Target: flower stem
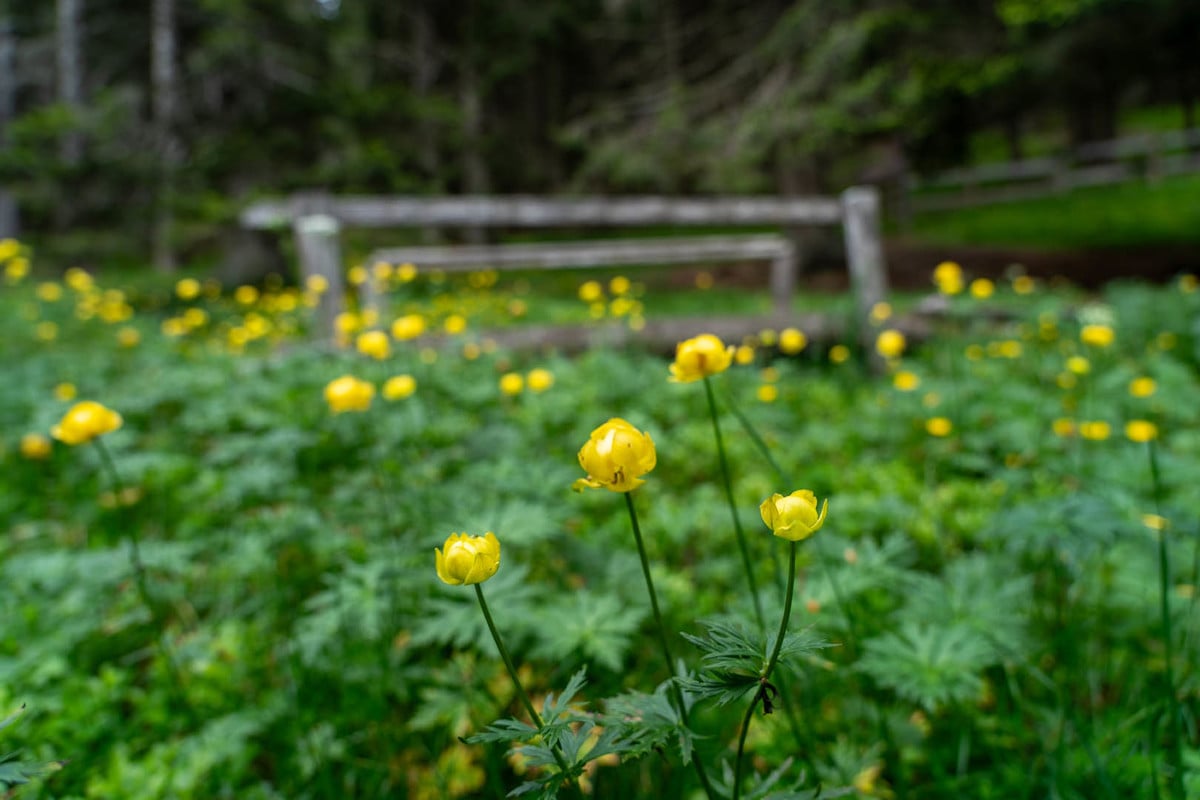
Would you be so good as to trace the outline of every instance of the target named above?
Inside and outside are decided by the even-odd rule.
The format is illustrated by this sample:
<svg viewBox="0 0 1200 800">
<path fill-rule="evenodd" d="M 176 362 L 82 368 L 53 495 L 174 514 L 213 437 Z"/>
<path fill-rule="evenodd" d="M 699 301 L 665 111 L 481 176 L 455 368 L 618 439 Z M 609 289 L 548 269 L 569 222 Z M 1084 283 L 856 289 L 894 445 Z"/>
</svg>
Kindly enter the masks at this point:
<svg viewBox="0 0 1200 800">
<path fill-rule="evenodd" d="M 492 617 L 484 596 L 481 584 L 475 583 L 474 587 L 479 604 L 489 630 L 509 674 L 517 690 L 518 696 L 534 724 L 540 732 L 545 729 L 545 724 L 535 708 L 528 694 L 522 685 L 513 661 L 500 635 Z M 569 767 L 560 747 L 556 744 L 552 750 L 556 761 L 565 778 L 569 773 Z M 575 778 L 570 778 L 573 787 Z"/>
<path fill-rule="evenodd" d="M 1173 636 L 1169 602 L 1169 588 L 1171 581 L 1171 573 L 1166 526 L 1158 532 L 1158 549 L 1161 627 L 1164 647 L 1165 666 L 1164 675 L 1164 691 L 1166 695 L 1166 710 L 1170 717 L 1167 729 L 1171 770 L 1170 781 L 1171 795 L 1179 800 L 1184 799 L 1182 747 L 1183 730 L 1178 698 L 1176 694 L 1173 667 Z M 1155 513 L 1162 517 L 1162 484 L 1155 443 L 1152 438 L 1147 444 L 1155 509 Z"/>
<path fill-rule="evenodd" d="M 733 800 L 738 800 L 740 796 L 741 780 L 744 746 L 754 711 L 760 700 L 766 699 L 769 683 L 769 678 L 779 659 L 785 637 L 793 603 L 798 543 L 794 540 L 791 544 L 789 559 L 788 579 L 781 622 L 771 654 L 760 676 L 760 687 L 752 699 L 743 721 L 735 762 L 735 773 L 733 787 Z"/>
<path fill-rule="evenodd" d="M 681 721 L 685 727 L 689 726 L 688 714 L 682 693 L 675 680 L 675 667 L 658 602 L 642 535 L 631 492 L 623 492 L 626 502 L 655 621 L 663 656 L 667 664 L 672 697 L 679 713 Z M 698 777 L 708 798 L 715 800 L 714 789 L 699 758 L 693 757 L 692 760 Z"/>
<path fill-rule="evenodd" d="M 731 479 L 714 395 L 709 377 L 705 376 L 703 380 L 709 407 L 717 448 L 718 456 L 727 502 L 732 518 L 737 540 L 749 586 L 759 630 L 765 631 L 765 619 L 745 535 L 743 531 L 733 495 Z"/>
</svg>

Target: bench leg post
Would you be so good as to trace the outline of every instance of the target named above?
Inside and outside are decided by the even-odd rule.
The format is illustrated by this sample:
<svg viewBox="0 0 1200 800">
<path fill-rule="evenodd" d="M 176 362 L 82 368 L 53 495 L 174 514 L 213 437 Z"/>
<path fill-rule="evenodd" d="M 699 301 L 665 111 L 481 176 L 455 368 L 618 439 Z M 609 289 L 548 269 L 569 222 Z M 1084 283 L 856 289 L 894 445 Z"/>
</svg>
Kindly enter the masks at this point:
<svg viewBox="0 0 1200 800">
<path fill-rule="evenodd" d="M 336 218 L 322 213 L 298 217 L 294 226 L 302 280 L 307 281 L 312 276 L 322 276 L 328 285 L 316 309 L 312 335 L 320 340 L 332 341 L 336 336 L 336 319 L 345 309 L 345 285 L 342 271 L 340 245 L 340 224 Z"/>
<path fill-rule="evenodd" d="M 846 253 L 855 300 L 856 320 L 858 339 L 875 371 L 882 371 L 884 363 L 874 347 L 875 333 L 870 317 L 871 311 L 875 304 L 883 301 L 888 293 L 880 220 L 880 199 L 878 190 L 872 187 L 850 187 L 841 195 Z"/>
</svg>

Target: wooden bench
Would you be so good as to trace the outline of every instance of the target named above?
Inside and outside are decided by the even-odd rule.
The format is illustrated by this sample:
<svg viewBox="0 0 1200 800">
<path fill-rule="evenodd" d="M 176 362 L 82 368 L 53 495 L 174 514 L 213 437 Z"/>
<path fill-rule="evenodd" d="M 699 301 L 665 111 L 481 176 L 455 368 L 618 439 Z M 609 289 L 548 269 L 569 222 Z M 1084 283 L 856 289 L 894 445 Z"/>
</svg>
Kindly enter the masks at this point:
<svg viewBox="0 0 1200 800">
<path fill-rule="evenodd" d="M 817 225 L 842 225 L 854 293 L 859 330 L 864 339 L 872 332 L 868 319 L 871 308 L 887 294 L 879 223 L 880 205 L 876 189 L 855 186 L 838 197 L 779 197 L 745 196 L 690 198 L 657 197 L 551 198 L 527 196 L 407 197 L 337 196 L 306 194 L 252 204 L 241 213 L 241 225 L 254 229 L 293 229 L 303 275 L 323 275 L 330 285 L 318 310 L 324 335 L 332 335 L 334 317 L 345 307 L 340 240 L 341 227 L 386 228 L 624 228 L 644 226 L 778 226 L 785 229 Z M 784 235 L 756 234 L 561 242 L 390 248 L 372 252 L 368 262 L 407 263 L 447 271 L 483 269 L 543 269 L 670 264 L 702 265 L 734 261 L 765 261 L 771 264 L 770 283 L 776 319 L 787 318 L 796 281 L 799 257 L 794 243 Z"/>
</svg>

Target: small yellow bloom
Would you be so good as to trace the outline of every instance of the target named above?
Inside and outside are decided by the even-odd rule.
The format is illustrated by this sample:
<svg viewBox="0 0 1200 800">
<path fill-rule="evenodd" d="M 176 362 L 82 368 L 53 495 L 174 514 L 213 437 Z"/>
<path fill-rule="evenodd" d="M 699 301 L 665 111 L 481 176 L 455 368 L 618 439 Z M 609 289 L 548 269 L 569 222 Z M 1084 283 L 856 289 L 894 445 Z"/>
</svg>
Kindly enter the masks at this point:
<svg viewBox="0 0 1200 800">
<path fill-rule="evenodd" d="M 1125 433 L 1128 439 L 1132 441 L 1142 443 L 1150 441 L 1157 438 L 1158 434 L 1157 426 L 1153 423 L 1146 420 L 1137 419 L 1128 421 L 1125 427 Z"/>
<path fill-rule="evenodd" d="M 390 341 L 386 333 L 376 330 L 364 332 L 356 338 L 356 348 L 361 353 L 377 360 L 383 360 L 389 357 L 391 351 L 390 346 Z"/>
<path fill-rule="evenodd" d="M 237 288 L 234 293 L 234 299 L 238 304 L 247 306 L 252 305 L 259 299 L 259 291 L 255 286 L 249 285 L 242 285 Z"/>
<path fill-rule="evenodd" d="M 62 402 L 68 402 L 76 397 L 77 390 L 74 384 L 67 382 L 63 382 L 56 385 L 52 391 L 56 399 Z"/>
<path fill-rule="evenodd" d="M 604 294 L 603 286 L 597 281 L 590 280 L 580 285 L 578 292 L 579 299 L 586 303 L 592 304 L 600 301 Z"/>
<path fill-rule="evenodd" d="M 389 378 L 384 384 L 382 388 L 382 394 L 385 399 L 391 401 L 404 399 L 415 393 L 417 386 L 416 380 L 412 375 L 406 374 L 401 374 Z"/>
<path fill-rule="evenodd" d="M 723 372 L 730 366 L 735 350 L 732 345 L 727 347 L 717 336 L 710 334 L 704 334 L 681 342 L 677 346 L 675 361 L 670 365 L 671 381 L 683 383 L 696 381 L 708 376 Z"/>
<path fill-rule="evenodd" d="M 393 323 L 391 328 L 392 336 L 399 341 L 405 341 L 413 339 L 423 334 L 426 328 L 425 318 L 419 314 L 409 314 L 397 318 Z"/>
<path fill-rule="evenodd" d="M 1068 390 L 1074 388 L 1078 382 L 1077 376 L 1071 372 L 1061 372 L 1056 377 L 1056 382 L 1059 387 L 1065 390 Z"/>
<path fill-rule="evenodd" d="M 779 370 L 774 367 L 765 367 L 760 372 L 761 380 L 767 383 L 773 383 L 778 382 L 780 375 Z"/>
<path fill-rule="evenodd" d="M 920 379 L 916 374 L 909 371 L 902 370 L 896 373 L 893 377 L 893 385 L 898 390 L 907 392 L 915 390 L 920 385 Z"/>
<path fill-rule="evenodd" d="M 1094 441 L 1099 441 L 1106 440 L 1111 435 L 1111 426 L 1106 421 L 1084 421 L 1079 424 L 1079 433 L 1083 438 Z"/>
<path fill-rule="evenodd" d="M 832 364 L 841 364 L 847 361 L 850 357 L 850 350 L 846 345 L 839 344 L 832 346 L 829 352 L 829 359 Z"/>
<path fill-rule="evenodd" d="M 646 482 L 640 477 L 653 470 L 656 465 L 656 452 L 654 443 L 650 435 L 639 430 L 622 418 L 612 418 L 591 432 L 590 437 L 578 453 L 579 463 L 587 474 L 587 478 L 575 481 L 572 488 L 578 491 L 585 487 L 603 488 L 616 492 L 629 492 Z"/>
<path fill-rule="evenodd" d="M 178 281 L 175 286 L 175 293 L 181 300 L 188 301 L 194 300 L 200 293 L 202 288 L 200 282 L 193 278 L 185 278 Z"/>
<path fill-rule="evenodd" d="M 779 350 L 783 353 L 789 355 L 794 355 L 800 353 L 806 346 L 808 341 L 804 332 L 798 329 L 789 327 L 782 330 L 779 334 L 778 342 Z"/>
<path fill-rule="evenodd" d="M 927 432 L 931 435 L 939 438 L 948 436 L 953 431 L 953 423 L 946 417 L 937 416 L 927 420 L 925 425 Z"/>
<path fill-rule="evenodd" d="M 626 294 L 631 289 L 631 283 L 627 277 L 623 276 L 617 276 L 612 278 L 609 284 L 609 289 L 610 293 L 616 296 L 620 296 Z"/>
<path fill-rule="evenodd" d="M 1068 438 L 1074 436 L 1076 432 L 1076 426 L 1073 420 L 1066 418 L 1058 418 L 1053 421 L 1052 426 L 1053 433 L 1060 438 Z"/>
<path fill-rule="evenodd" d="M 50 456 L 52 449 L 52 444 L 49 438 L 39 433 L 27 433 L 20 439 L 20 452 L 23 457 L 30 460 L 45 460 Z"/>
<path fill-rule="evenodd" d="M 777 493 L 760 503 L 760 514 L 764 522 L 774 535 L 792 541 L 799 541 L 809 537 L 823 526 L 828 508 L 828 502 L 826 498 L 818 514 L 817 500 L 813 492 L 806 489 L 796 491 L 787 496 Z"/>
<path fill-rule="evenodd" d="M 964 281 L 961 267 L 957 263 L 950 261 L 939 263 L 933 273 L 933 280 L 942 294 L 953 295 L 960 293 L 963 289 Z"/>
<path fill-rule="evenodd" d="M 1135 379 L 1129 384 L 1129 392 L 1131 396 L 1138 398 L 1144 398 L 1152 396 L 1156 391 L 1157 385 L 1153 378 L 1143 376 Z"/>
<path fill-rule="evenodd" d="M 1115 336 L 1113 329 L 1107 325 L 1099 324 L 1089 324 L 1082 327 L 1080 334 L 1080 339 L 1082 343 L 1091 346 L 1104 348 L 1109 346 L 1113 343 Z"/>
<path fill-rule="evenodd" d="M 40 321 L 35 327 L 35 336 L 38 340 L 46 342 L 54 341 L 57 338 L 59 331 L 58 325 L 52 321 Z"/>
<path fill-rule="evenodd" d="M 776 401 L 778 397 L 778 390 L 776 386 L 766 383 L 758 386 L 756 392 L 757 399 L 761 402 L 766 403 L 771 403 Z"/>
<path fill-rule="evenodd" d="M 1014 278 L 1012 282 L 1012 287 L 1014 292 L 1021 295 L 1027 295 L 1033 293 L 1036 287 L 1034 279 L 1028 276 L 1021 275 Z"/>
<path fill-rule="evenodd" d="M 1014 339 L 1001 341 L 997 343 L 997 356 L 1009 359 L 1017 359 L 1021 357 L 1023 350 L 1021 342 Z"/>
<path fill-rule="evenodd" d="M 55 282 L 43 282 L 38 285 L 36 291 L 37 297 L 44 302 L 56 302 L 62 298 L 62 289 L 61 285 Z"/>
<path fill-rule="evenodd" d="M 450 314 L 443 322 L 443 328 L 445 332 L 452 335 L 456 335 L 463 332 L 467 326 L 467 320 L 462 314 Z"/>
<path fill-rule="evenodd" d="M 990 280 L 986 278 L 979 278 L 972 281 L 969 287 L 970 294 L 976 299 L 985 299 L 989 298 L 993 295 L 995 287 L 994 283 Z"/>
<path fill-rule="evenodd" d="M 369 409 L 375 390 L 374 386 L 370 383 L 350 375 L 344 375 L 330 382 L 324 389 L 325 398 L 332 412 L 336 414 L 348 411 L 365 411 Z"/>
<path fill-rule="evenodd" d="M 526 384 L 530 390 L 535 393 L 541 393 L 546 391 L 554 385 L 554 377 L 552 372 L 544 368 L 535 368 L 528 373 L 526 377 Z"/>
<path fill-rule="evenodd" d="M 90 291 L 94 285 L 94 280 L 90 273 L 78 267 L 71 267 L 64 273 L 64 280 L 69 287 L 74 291 L 78 293 L 84 293 Z"/>
<path fill-rule="evenodd" d="M 876 343 L 876 349 L 879 354 L 885 358 L 892 359 L 899 357 L 904 351 L 906 344 L 905 336 L 899 331 L 892 329 L 888 329 L 881 332 L 877 338 Z"/>
<path fill-rule="evenodd" d="M 1072 356 L 1066 360 L 1067 369 L 1079 376 L 1090 372 L 1091 366 L 1090 361 L 1086 358 L 1082 356 Z"/>
<path fill-rule="evenodd" d="M 524 379 L 520 373 L 510 372 L 501 376 L 499 383 L 500 392 L 508 396 L 515 396 L 521 393 L 524 387 Z"/>
<path fill-rule="evenodd" d="M 414 280 L 418 274 L 418 268 L 411 263 L 405 263 L 398 266 L 396 270 L 396 278 L 402 283 L 408 283 Z"/>
<path fill-rule="evenodd" d="M 980 361 L 984 356 L 984 348 L 979 344 L 970 344 L 965 348 L 964 353 L 967 359 L 973 361 Z"/>
<path fill-rule="evenodd" d="M 367 281 L 369 276 L 365 267 L 361 265 L 354 265 L 347 271 L 347 279 L 350 284 L 356 286 L 362 285 Z"/>
<path fill-rule="evenodd" d="M 739 365 L 748 365 L 753 363 L 755 356 L 755 350 L 752 345 L 744 344 L 737 347 L 734 354 L 734 361 Z"/>
<path fill-rule="evenodd" d="M 340 335 L 347 336 L 359 330 L 364 325 L 359 316 L 352 312 L 346 311 L 338 314 L 335 319 L 335 327 Z"/>
<path fill-rule="evenodd" d="M 874 764 L 864 768 L 855 775 L 852 782 L 853 788 L 858 792 L 863 794 L 872 795 L 876 793 L 878 788 L 877 784 L 882 768 L 882 764 Z"/>
<path fill-rule="evenodd" d="M 1179 277 L 1178 285 L 1180 290 L 1184 293 L 1192 293 L 1197 290 L 1198 282 L 1197 275 L 1186 273 Z"/>
<path fill-rule="evenodd" d="M 489 579 L 497 572 L 500 562 L 500 543 L 494 533 L 489 531 L 482 536 L 471 536 L 465 533 L 452 533 L 446 540 L 442 549 L 435 548 L 437 576 L 444 582 L 451 585 L 469 585 L 481 583 Z"/>
<path fill-rule="evenodd" d="M 893 314 L 893 308 L 889 303 L 881 301 L 875 303 L 870 310 L 870 318 L 871 322 L 878 325 L 890 318 Z"/>
<path fill-rule="evenodd" d="M 1166 530 L 1169 526 L 1169 521 L 1164 517 L 1160 515 L 1151 513 L 1142 514 L 1142 521 L 1145 527 L 1157 531 L 1161 531 Z"/>
<path fill-rule="evenodd" d="M 311 275 L 306 278 L 305 285 L 307 291 L 317 295 L 320 295 L 328 291 L 329 285 L 328 279 L 322 275 Z"/>
<path fill-rule="evenodd" d="M 50 431 L 52 437 L 69 445 L 76 445 L 88 442 L 100 436 L 119 429 L 124 422 L 120 414 L 94 401 L 82 401 L 72 406 L 62 418 L 60 422 L 52 427 Z"/>
</svg>

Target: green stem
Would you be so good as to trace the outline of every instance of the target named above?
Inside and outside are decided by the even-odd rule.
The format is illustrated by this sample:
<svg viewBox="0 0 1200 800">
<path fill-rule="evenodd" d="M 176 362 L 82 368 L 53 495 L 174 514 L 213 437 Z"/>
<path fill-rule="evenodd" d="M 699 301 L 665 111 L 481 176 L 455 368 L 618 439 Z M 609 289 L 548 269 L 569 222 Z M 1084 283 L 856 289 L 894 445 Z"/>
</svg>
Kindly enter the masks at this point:
<svg viewBox="0 0 1200 800">
<path fill-rule="evenodd" d="M 752 700 L 744 718 L 735 761 L 735 773 L 733 787 L 733 800 L 738 800 L 740 796 L 742 767 L 745 742 L 754 710 L 760 701 L 765 698 L 768 691 L 769 678 L 778 661 L 785 637 L 793 603 L 798 542 L 792 540 L 790 549 L 788 579 L 780 627 L 770 656 L 760 676 L 760 686 Z"/>
<path fill-rule="evenodd" d="M 1158 534 L 1158 548 L 1161 624 L 1165 658 L 1164 689 L 1167 696 L 1166 709 L 1170 717 L 1167 729 L 1171 769 L 1170 784 L 1172 796 L 1180 800 L 1184 799 L 1182 746 L 1183 730 L 1178 698 L 1176 694 L 1173 667 L 1173 636 L 1169 602 L 1169 589 L 1171 581 L 1171 574 L 1167 536 L 1168 532 L 1165 527 Z M 1162 516 L 1162 482 L 1154 439 L 1147 443 L 1156 515 Z"/>
<path fill-rule="evenodd" d="M 672 697 L 685 727 L 690 725 L 687 708 L 681 691 L 675 679 L 675 668 L 651 573 L 647 555 L 631 492 L 623 492 L 626 502 L 656 625 L 662 653 L 668 668 Z M 699 758 L 693 756 L 692 761 L 699 779 L 709 800 L 715 799 L 714 789 Z"/>
<path fill-rule="evenodd" d="M 479 604 L 489 630 L 508 672 L 516 687 L 519 698 L 534 724 L 538 728 L 539 733 L 545 729 L 545 724 L 535 708 L 528 694 L 522 685 L 513 661 L 500 635 L 492 617 L 484 596 L 481 584 L 475 583 L 474 587 Z M 569 776 L 569 767 L 560 747 L 556 744 L 552 750 L 555 759 L 564 776 Z M 572 786 L 576 788 L 574 777 L 570 777 Z"/>
<path fill-rule="evenodd" d="M 785 471 L 773 456 L 768 446 L 734 400 L 731 393 L 726 393 L 723 399 L 755 446 L 759 453 L 770 466 L 783 486 L 790 485 L 790 480 Z M 774 577 L 780 591 L 784 590 L 782 573 L 776 553 L 776 548 L 768 548 L 771 558 Z"/>
<path fill-rule="evenodd" d="M 717 447 L 719 464 L 721 470 L 725 494 L 732 518 L 737 540 L 752 598 L 756 617 L 760 631 L 765 631 L 766 625 L 746 538 L 740 522 L 732 490 L 732 484 L 714 395 L 709 377 L 705 376 L 703 380 L 709 407 Z"/>
</svg>

